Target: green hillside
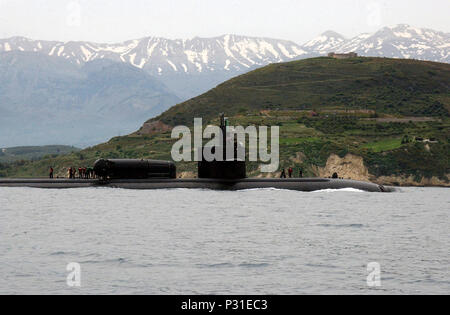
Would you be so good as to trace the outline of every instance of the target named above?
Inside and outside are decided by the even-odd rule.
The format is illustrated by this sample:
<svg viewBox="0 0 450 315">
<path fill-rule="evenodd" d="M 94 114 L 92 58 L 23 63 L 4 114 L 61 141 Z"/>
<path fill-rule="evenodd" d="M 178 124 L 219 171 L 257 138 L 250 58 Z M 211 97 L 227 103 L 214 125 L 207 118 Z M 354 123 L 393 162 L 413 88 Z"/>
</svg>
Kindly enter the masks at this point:
<svg viewBox="0 0 450 315">
<path fill-rule="evenodd" d="M 80 149 L 72 146 L 56 145 L 49 145 L 47 146 L 26 146 L 6 148 L 0 148 L 0 162 L 5 163 L 13 162 L 23 160 L 28 160 L 32 161 L 37 160 L 44 158 L 49 158 L 80 151 Z"/>
<path fill-rule="evenodd" d="M 0 176 L 45 176 L 49 166 L 53 166 L 60 176 L 65 176 L 66 168 L 91 165 L 97 158 L 136 158 L 169 159 L 171 147 L 175 140 L 170 139 L 170 126 L 182 124 L 192 125 L 194 117 L 204 117 L 204 123 L 217 123 L 218 113 L 225 112 L 233 125 L 280 125 L 280 138 L 281 167 L 301 168 L 307 176 L 330 176 L 333 169 L 340 169 L 345 177 L 404 185 L 412 184 L 448 185 L 450 173 L 450 116 L 450 65 L 410 60 L 399 60 L 379 58 L 357 58 L 345 60 L 338 60 L 327 58 L 315 58 L 282 64 L 271 65 L 231 80 L 205 94 L 174 107 L 160 116 L 150 120 L 137 132 L 128 136 L 113 138 L 109 142 L 73 154 L 31 162 L 0 166 Z M 196 163 L 179 163 L 179 172 L 196 172 Z M 249 176 L 260 176 L 256 163 L 248 163 Z M 334 156 L 347 159 L 337 165 Z M 358 165 L 358 158 L 364 162 Z"/>
<path fill-rule="evenodd" d="M 271 65 L 232 79 L 205 94 L 174 107 L 152 120 L 160 120 L 169 125 L 191 124 L 194 116 L 201 116 L 208 119 L 215 117 L 217 113 L 225 110 L 229 116 L 245 112 L 265 109 L 272 110 L 282 109 L 289 110 L 333 108 L 358 109 L 370 109 L 381 113 L 414 116 L 449 116 L 450 106 L 450 64 L 381 58 L 356 58 L 341 60 L 330 58 L 314 58 L 294 62 Z"/>
</svg>

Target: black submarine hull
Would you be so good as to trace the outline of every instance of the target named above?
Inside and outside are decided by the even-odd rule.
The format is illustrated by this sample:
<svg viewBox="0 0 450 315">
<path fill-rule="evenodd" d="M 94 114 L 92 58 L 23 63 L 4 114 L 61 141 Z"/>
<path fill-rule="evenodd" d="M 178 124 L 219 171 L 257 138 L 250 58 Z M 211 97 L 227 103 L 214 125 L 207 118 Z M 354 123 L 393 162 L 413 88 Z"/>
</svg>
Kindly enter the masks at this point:
<svg viewBox="0 0 450 315">
<path fill-rule="evenodd" d="M 99 187 L 105 187 L 127 189 L 140 189 L 144 190 L 161 189 L 199 189 L 239 191 L 237 190 L 260 189 L 271 188 L 289 190 L 309 192 L 330 189 L 340 189 L 351 188 L 369 192 L 392 192 L 392 188 L 379 185 L 373 183 L 350 180 L 319 178 L 287 179 L 270 179 L 249 178 L 237 180 L 211 179 L 123 179 L 101 180 L 65 179 L 0 179 L 0 187 L 29 187 L 49 189 L 63 189 L 76 188 Z"/>
</svg>

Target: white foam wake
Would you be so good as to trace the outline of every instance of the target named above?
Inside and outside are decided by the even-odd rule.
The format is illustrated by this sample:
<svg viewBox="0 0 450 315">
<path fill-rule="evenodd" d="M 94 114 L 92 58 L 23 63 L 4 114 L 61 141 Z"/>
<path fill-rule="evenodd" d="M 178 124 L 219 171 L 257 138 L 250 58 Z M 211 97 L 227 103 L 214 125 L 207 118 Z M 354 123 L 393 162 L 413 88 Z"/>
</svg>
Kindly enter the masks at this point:
<svg viewBox="0 0 450 315">
<path fill-rule="evenodd" d="M 364 193 L 365 191 L 359 189 L 351 188 L 343 188 L 341 189 L 325 189 L 312 192 L 315 193 L 325 193 L 342 192 L 355 192 Z"/>
</svg>

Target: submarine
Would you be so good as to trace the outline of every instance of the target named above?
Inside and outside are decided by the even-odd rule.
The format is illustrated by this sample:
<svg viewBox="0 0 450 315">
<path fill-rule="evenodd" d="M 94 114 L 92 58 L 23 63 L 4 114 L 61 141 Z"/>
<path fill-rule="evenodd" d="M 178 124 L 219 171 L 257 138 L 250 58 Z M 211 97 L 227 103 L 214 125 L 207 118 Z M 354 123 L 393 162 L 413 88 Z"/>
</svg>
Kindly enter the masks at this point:
<svg viewBox="0 0 450 315">
<path fill-rule="evenodd" d="M 241 190 L 270 188 L 309 192 L 330 189 L 334 190 L 351 188 L 368 192 L 388 192 L 395 191 L 391 188 L 368 182 L 331 178 L 294 178 L 284 179 L 248 178 L 246 172 L 246 161 L 235 158 L 230 160 L 225 158 L 226 146 L 226 133 L 223 133 L 224 137 L 223 146 L 224 159 L 220 161 L 206 161 L 203 156 L 198 163 L 198 178 L 192 179 L 183 179 L 177 178 L 177 169 L 175 163 L 170 161 L 127 159 L 100 159 L 95 162 L 93 169 L 98 179 L 0 179 L 0 187 L 30 187 L 52 189 L 59 189 L 93 187 L 106 187 L 128 189 L 199 189 L 236 191 Z M 222 114 L 220 128 L 225 131 L 227 123 Z M 238 144 L 235 139 L 234 148 L 236 154 Z M 212 152 L 217 148 L 211 147 Z"/>
</svg>

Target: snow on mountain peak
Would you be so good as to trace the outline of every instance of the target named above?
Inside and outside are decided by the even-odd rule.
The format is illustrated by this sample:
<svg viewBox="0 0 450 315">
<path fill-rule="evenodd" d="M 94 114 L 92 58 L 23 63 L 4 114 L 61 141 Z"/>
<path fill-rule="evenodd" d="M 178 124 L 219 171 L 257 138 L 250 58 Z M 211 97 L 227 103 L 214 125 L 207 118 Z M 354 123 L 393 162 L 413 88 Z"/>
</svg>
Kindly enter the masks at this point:
<svg viewBox="0 0 450 315">
<path fill-rule="evenodd" d="M 382 28 L 382 29 L 372 34 L 366 34 L 355 37 L 342 44 L 337 50 L 337 52 L 345 52 L 354 51 L 363 56 L 374 56 L 396 58 L 411 58 L 443 62 L 450 62 L 449 55 L 450 51 L 445 45 L 450 43 L 450 35 L 428 29 L 416 28 L 406 24 L 400 24 Z"/>
<path fill-rule="evenodd" d="M 344 39 L 346 38 L 342 35 L 338 33 L 331 30 L 329 30 L 325 32 L 320 35 L 325 36 L 329 38 Z"/>
<path fill-rule="evenodd" d="M 341 44 L 346 41 L 345 37 L 333 31 L 326 31 L 319 36 L 303 45 L 305 47 L 315 52 L 322 54 L 333 51 L 337 47 Z"/>
<path fill-rule="evenodd" d="M 401 24 L 385 27 L 372 34 L 361 34 L 353 38 L 349 39 L 333 31 L 327 31 L 302 46 L 290 41 L 267 38 L 228 34 L 212 38 L 177 39 L 173 40 L 157 37 L 147 37 L 114 44 L 107 44 L 87 42 L 73 42 L 37 41 L 21 37 L 16 37 L 0 40 L 0 52 L 19 51 L 40 53 L 61 58 L 80 66 L 87 62 L 104 59 L 127 63 L 145 70 L 151 74 L 162 76 L 173 73 L 184 74 L 207 73 L 220 71 L 239 74 L 250 69 L 276 62 L 282 62 L 314 56 L 325 55 L 331 52 L 347 52 L 354 51 L 363 56 L 379 56 L 399 58 L 413 58 L 444 62 L 450 62 L 450 34 L 427 29 L 415 28 L 405 24 Z"/>
</svg>

